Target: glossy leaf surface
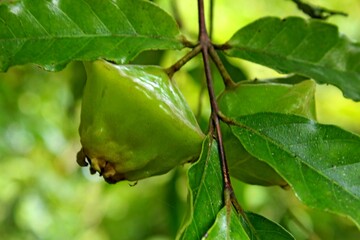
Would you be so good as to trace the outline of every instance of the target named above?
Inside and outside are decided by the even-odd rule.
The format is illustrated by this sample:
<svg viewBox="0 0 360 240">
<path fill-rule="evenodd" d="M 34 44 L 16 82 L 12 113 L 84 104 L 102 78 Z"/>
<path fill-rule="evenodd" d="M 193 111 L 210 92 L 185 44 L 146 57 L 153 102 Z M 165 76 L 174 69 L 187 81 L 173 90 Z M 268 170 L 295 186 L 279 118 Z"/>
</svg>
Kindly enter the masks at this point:
<svg viewBox="0 0 360 240">
<path fill-rule="evenodd" d="M 281 19 L 273 17 L 266 17 L 256 21 L 241 29 L 229 40 L 227 44 L 229 48 L 226 52 L 231 56 L 242 58 L 257 63 L 267 66 L 283 73 L 294 73 L 306 76 L 314 79 L 319 83 L 331 84 L 340 88 L 345 96 L 360 101 L 360 44 L 349 41 L 345 36 L 339 35 L 338 30 L 336 26 L 315 20 L 311 20 L 307 21 L 301 18 L 295 17 L 290 17 L 285 19 Z"/>
<path fill-rule="evenodd" d="M 9 66 L 30 63 L 38 64 L 49 70 L 59 70 L 71 60 L 94 60 L 100 58 L 104 58 L 120 63 L 126 63 L 144 50 L 157 49 L 182 49 L 179 30 L 173 18 L 164 11 L 148 1 L 106 0 L 99 1 L 91 0 L 80 0 L 76 1 L 66 0 L 49 1 L 45 0 L 22 0 L 0 5 L 0 70 L 5 71 Z"/>
<path fill-rule="evenodd" d="M 359 225 L 360 221 L 360 137 L 345 131 L 335 126 L 319 124 L 311 120 L 298 116 L 274 113 L 259 113 L 242 117 L 236 119 L 237 126 L 232 126 L 232 130 L 247 150 L 253 155 L 271 165 L 293 188 L 299 198 L 309 206 L 349 216 Z"/>
</svg>

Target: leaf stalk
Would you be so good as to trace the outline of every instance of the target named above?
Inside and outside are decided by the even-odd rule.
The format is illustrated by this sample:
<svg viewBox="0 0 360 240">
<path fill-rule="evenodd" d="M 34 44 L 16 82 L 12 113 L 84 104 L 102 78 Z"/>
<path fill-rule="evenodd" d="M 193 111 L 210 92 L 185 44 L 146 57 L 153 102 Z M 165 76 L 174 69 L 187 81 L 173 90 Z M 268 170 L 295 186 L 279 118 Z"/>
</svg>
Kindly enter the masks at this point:
<svg viewBox="0 0 360 240">
<path fill-rule="evenodd" d="M 225 67 L 217 53 L 213 45 L 210 45 L 209 48 L 209 53 L 212 59 L 219 71 L 221 75 L 225 85 L 226 89 L 233 88 L 237 85 L 236 84 L 232 79 L 230 75 L 227 71 Z"/>
<path fill-rule="evenodd" d="M 201 52 L 202 47 L 200 45 L 196 45 L 192 50 L 170 67 L 165 70 L 165 71 L 169 77 L 170 78 L 179 70 L 189 61 Z"/>
</svg>

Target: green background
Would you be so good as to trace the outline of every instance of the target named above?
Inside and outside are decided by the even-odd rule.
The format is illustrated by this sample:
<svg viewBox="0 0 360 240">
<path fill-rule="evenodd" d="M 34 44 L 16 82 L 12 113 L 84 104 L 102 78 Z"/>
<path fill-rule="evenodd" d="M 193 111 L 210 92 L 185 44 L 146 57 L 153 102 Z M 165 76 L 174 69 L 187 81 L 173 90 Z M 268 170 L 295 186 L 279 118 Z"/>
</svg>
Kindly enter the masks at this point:
<svg viewBox="0 0 360 240">
<path fill-rule="evenodd" d="M 185 213 L 187 194 L 187 182 L 185 173 L 188 166 L 181 167 L 165 175 L 140 181 L 134 186 L 127 182 L 122 182 L 115 185 L 108 185 L 100 177 L 90 175 L 87 169 L 80 169 L 75 160 L 80 144 L 78 133 L 81 93 L 85 77 L 82 64 L 73 62 L 63 71 L 56 73 L 46 72 L 32 65 L 13 67 L 0 75 L 0 235 L 2 239 L 153 239 L 173 239 Z M 268 188 L 248 185 L 235 181 L 235 190 L 244 208 L 262 215 L 281 224 L 292 232 L 297 239 L 359 239 L 359 232 L 351 221 L 343 217 L 307 208 L 297 200 L 291 191 L 273 187 Z M 214 38 L 216 42 L 222 43 L 229 39 L 236 30 L 262 16 L 268 15 L 284 17 L 292 15 L 304 16 L 290 1 L 280 0 L 259 0 L 255 1 L 235 0 L 216 0 L 215 11 Z M 316 95 L 317 99 L 317 113 L 319 122 L 337 124 L 343 128 L 360 134 L 360 104 L 344 98 L 338 89 L 328 86 L 318 86 Z M 340 31 L 356 41 L 360 41 L 360 32 L 357 27 L 360 20 L 360 2 L 356 0 L 338 1 L 319 1 L 311 2 L 333 9 L 344 11 L 350 15 L 346 18 L 337 15 L 328 21 L 339 25 Z M 191 93 L 199 91 L 199 86 L 195 84 L 189 72 L 198 66 L 194 60 L 180 72 L 175 75 L 175 79 L 195 112 L 197 96 Z M 183 31 L 191 38 L 196 39 L 197 19 L 196 0 L 183 0 L 178 3 L 180 15 L 183 20 Z M 156 58 L 154 53 L 143 54 L 135 62 L 142 61 L 167 67 L 181 57 L 184 52 L 165 52 Z M 244 69 L 249 79 L 277 77 L 278 73 L 255 64 L 238 60 L 233 62 Z M 173 11 L 168 0 L 158 0 L 159 5 L 169 12 Z"/>
</svg>

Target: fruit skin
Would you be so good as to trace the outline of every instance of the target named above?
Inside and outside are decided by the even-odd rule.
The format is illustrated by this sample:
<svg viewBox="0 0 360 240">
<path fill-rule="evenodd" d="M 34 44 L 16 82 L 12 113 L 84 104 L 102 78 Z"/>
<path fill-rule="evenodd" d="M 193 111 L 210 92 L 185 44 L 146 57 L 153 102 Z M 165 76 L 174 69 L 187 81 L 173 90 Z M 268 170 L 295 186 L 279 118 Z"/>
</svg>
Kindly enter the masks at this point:
<svg viewBox="0 0 360 240">
<path fill-rule="evenodd" d="M 201 146 L 204 136 L 199 127 L 194 116 L 179 90 L 171 81 L 163 69 L 155 66 L 115 65 L 101 60 L 84 63 L 88 78 L 84 89 L 81 113 L 81 121 L 79 130 L 82 147 L 76 159 L 81 166 L 87 165 L 86 158 L 91 165 L 90 169 L 92 173 L 96 171 L 103 175 L 105 180 L 110 183 L 114 183 L 124 179 L 134 181 L 156 175 L 166 173 L 177 165 L 196 160 L 201 153 Z"/>
</svg>

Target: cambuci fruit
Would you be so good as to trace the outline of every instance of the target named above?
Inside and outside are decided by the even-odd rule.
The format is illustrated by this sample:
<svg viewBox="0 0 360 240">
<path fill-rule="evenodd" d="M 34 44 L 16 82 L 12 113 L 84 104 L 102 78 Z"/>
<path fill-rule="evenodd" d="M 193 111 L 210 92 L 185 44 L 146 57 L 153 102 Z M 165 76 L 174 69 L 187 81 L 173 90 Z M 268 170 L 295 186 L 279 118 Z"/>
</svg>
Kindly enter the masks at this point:
<svg viewBox="0 0 360 240">
<path fill-rule="evenodd" d="M 123 180 L 134 181 L 156 175 L 166 173 L 177 165 L 196 160 L 200 154 L 204 135 L 201 131 L 194 116 L 181 93 L 162 68 L 153 66 L 123 65 L 119 66 L 101 60 L 93 62 L 85 62 L 87 81 L 84 89 L 81 113 L 81 121 L 79 130 L 82 147 L 77 156 L 77 162 L 82 166 L 90 165 L 91 173 L 99 172 L 107 182 L 113 183 Z"/>
</svg>

